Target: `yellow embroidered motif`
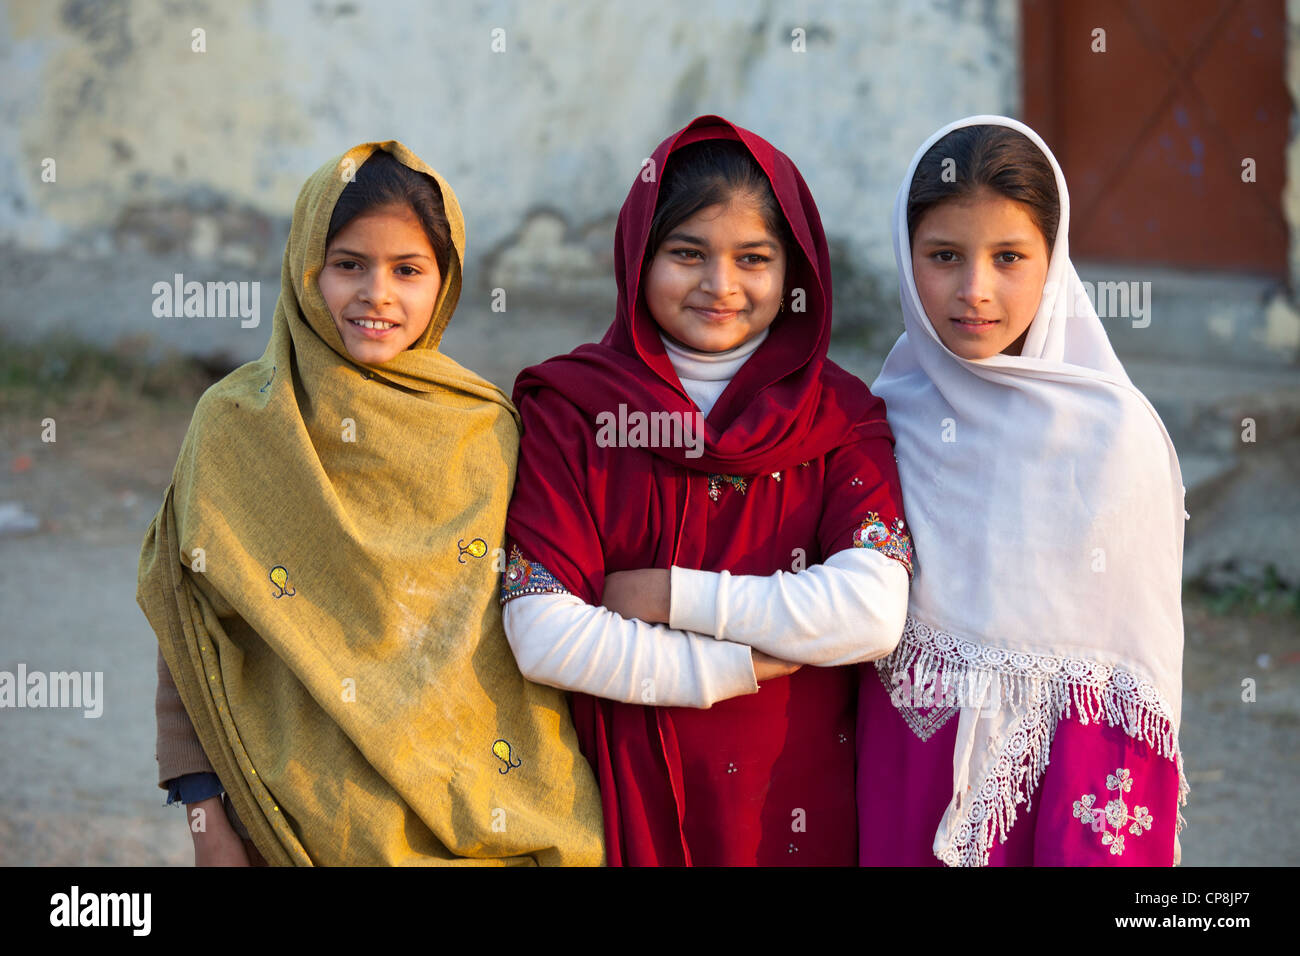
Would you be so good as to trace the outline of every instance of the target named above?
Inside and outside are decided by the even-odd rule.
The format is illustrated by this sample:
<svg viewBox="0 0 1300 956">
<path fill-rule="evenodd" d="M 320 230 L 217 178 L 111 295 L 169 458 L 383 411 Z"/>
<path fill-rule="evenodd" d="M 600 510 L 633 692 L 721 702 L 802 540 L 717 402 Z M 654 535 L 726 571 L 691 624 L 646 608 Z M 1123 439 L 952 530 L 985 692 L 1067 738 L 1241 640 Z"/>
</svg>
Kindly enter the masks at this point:
<svg viewBox="0 0 1300 956">
<path fill-rule="evenodd" d="M 462 538 L 458 542 L 459 553 L 458 558 L 459 563 L 465 563 L 464 556 L 467 554 L 475 558 L 481 558 L 487 553 L 487 545 L 484 539 L 480 538 L 474 538 L 467 547 L 464 543 Z"/>
<path fill-rule="evenodd" d="M 288 574 L 287 569 L 283 566 L 274 566 L 269 573 L 269 578 L 276 587 L 278 592 L 273 592 L 273 596 L 277 599 L 286 596 L 294 596 L 296 590 L 288 585 Z"/>
<path fill-rule="evenodd" d="M 493 753 L 506 765 L 504 768 L 499 768 L 499 773 L 506 774 L 509 770 L 521 766 L 521 759 L 512 755 L 511 745 L 505 739 L 498 739 L 493 743 L 492 748 Z"/>
</svg>

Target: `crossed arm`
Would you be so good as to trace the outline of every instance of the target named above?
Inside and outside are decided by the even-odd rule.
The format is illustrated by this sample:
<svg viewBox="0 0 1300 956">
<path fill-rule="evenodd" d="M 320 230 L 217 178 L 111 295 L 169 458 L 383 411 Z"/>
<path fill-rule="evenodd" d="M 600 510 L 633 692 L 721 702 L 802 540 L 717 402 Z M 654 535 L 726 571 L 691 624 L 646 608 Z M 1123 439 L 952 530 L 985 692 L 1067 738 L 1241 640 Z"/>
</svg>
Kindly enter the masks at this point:
<svg viewBox="0 0 1300 956">
<path fill-rule="evenodd" d="M 758 681 L 789 674 L 803 665 L 832 666 L 873 660 L 888 654 L 898 642 L 906 615 L 908 574 L 901 564 L 870 549 L 849 548 L 803 571 L 759 576 L 697 571 L 681 568 L 625 571 L 608 574 L 601 606 L 590 606 L 571 594 L 534 594 L 511 599 L 505 607 L 505 629 L 523 674 L 536 682 L 625 702 L 706 708 L 718 701 L 758 690 Z"/>
</svg>

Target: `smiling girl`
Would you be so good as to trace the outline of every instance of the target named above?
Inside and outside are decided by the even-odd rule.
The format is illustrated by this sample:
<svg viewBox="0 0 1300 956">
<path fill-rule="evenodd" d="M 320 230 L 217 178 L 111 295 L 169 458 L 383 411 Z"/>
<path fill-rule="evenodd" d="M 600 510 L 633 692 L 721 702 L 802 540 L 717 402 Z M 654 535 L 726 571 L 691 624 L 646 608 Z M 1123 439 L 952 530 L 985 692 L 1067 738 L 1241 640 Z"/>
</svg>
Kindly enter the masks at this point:
<svg viewBox="0 0 1300 956">
<path fill-rule="evenodd" d="M 789 159 L 762 139 L 717 117 L 706 115 L 663 142 L 634 184 L 620 213 L 615 242 L 619 309 L 605 339 L 521 372 L 514 393 L 524 421 L 520 468 L 506 530 L 512 553 L 503 584 L 506 630 L 523 672 L 534 680 L 570 690 L 582 747 L 600 782 L 609 863 L 631 865 L 854 865 L 857 827 L 853 787 L 857 668 L 840 666 L 879 657 L 894 648 L 903 623 L 911 556 L 883 404 L 858 380 L 825 359 L 832 320 L 827 241 L 808 188 Z M 649 416 L 703 417 L 704 448 L 597 442 L 597 420 L 622 406 Z"/>
<path fill-rule="evenodd" d="M 206 392 L 197 407 L 161 510 L 148 531 L 141 558 L 138 600 L 159 637 L 158 763 L 171 802 L 186 802 L 198 864 L 599 864 L 603 858 L 596 784 L 582 756 L 561 694 L 522 679 L 502 630 L 491 552 L 500 545 L 517 452 L 517 419 L 504 393 L 437 350 L 460 294 L 465 232 L 457 199 L 444 179 L 398 142 L 366 143 L 326 164 L 307 181 L 296 203 L 270 342 L 262 359 L 237 369 Z"/>
<path fill-rule="evenodd" d="M 890 656 L 863 670 L 858 738 L 861 863 L 869 865 L 1171 865 L 1177 858 L 1178 809 L 1187 793 L 1178 741 L 1181 695 L 1183 490 L 1175 451 L 1155 411 L 1126 375 L 1068 257 L 1069 201 L 1063 174 L 1047 146 L 1030 128 L 1006 117 L 976 116 L 943 127 L 918 149 L 897 196 L 893 225 L 905 327 L 872 389 L 888 401 L 918 561 L 902 641 Z"/>
</svg>

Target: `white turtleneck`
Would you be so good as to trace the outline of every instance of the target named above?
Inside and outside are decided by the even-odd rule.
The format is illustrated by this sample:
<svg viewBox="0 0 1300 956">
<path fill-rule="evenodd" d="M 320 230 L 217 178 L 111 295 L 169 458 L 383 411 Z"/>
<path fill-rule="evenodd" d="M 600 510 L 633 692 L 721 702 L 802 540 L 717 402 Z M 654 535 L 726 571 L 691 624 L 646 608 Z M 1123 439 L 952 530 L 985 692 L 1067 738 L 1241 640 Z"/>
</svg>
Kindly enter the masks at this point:
<svg viewBox="0 0 1300 956">
<path fill-rule="evenodd" d="M 629 703 L 707 708 L 718 701 L 758 691 L 750 647 L 804 665 L 833 666 L 873 660 L 887 655 L 899 641 L 906 614 L 909 578 L 902 565 L 874 550 L 849 547 L 802 571 L 759 576 L 671 567 L 670 623 L 651 625 L 587 603 L 569 593 L 531 594 L 508 600 L 503 612 L 505 630 L 523 675 L 536 682 Z M 748 342 L 722 353 L 692 350 L 659 334 L 683 388 L 706 417 L 735 374 L 766 339 L 767 329 Z"/>
<path fill-rule="evenodd" d="M 727 351 L 714 353 L 700 351 L 681 345 L 660 332 L 660 338 L 682 385 L 706 418 L 716 401 L 741 367 L 767 337 L 769 329 L 765 328 L 759 334 L 748 341 Z"/>
</svg>

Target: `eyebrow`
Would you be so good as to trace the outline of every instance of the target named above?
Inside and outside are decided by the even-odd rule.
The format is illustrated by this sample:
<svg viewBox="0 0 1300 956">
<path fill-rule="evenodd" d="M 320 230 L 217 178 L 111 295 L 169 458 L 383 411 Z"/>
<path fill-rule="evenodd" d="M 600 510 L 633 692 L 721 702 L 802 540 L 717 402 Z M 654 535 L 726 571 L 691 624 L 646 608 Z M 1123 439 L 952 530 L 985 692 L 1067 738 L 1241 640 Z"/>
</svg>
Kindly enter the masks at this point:
<svg viewBox="0 0 1300 956">
<path fill-rule="evenodd" d="M 665 238 L 663 242 L 680 241 L 707 248 L 708 243 L 701 238 L 680 232 L 674 232 Z M 764 247 L 775 250 L 777 246 L 773 240 L 762 239 L 736 244 L 735 248 L 742 249 L 748 249 Z"/>
<path fill-rule="evenodd" d="M 372 258 L 365 254 L 354 250 L 344 249 L 331 249 L 328 255 L 344 255 L 360 259 L 367 259 Z M 429 259 L 430 257 L 420 253 L 411 252 L 392 257 L 392 261 L 398 261 L 408 259 Z"/>
</svg>

